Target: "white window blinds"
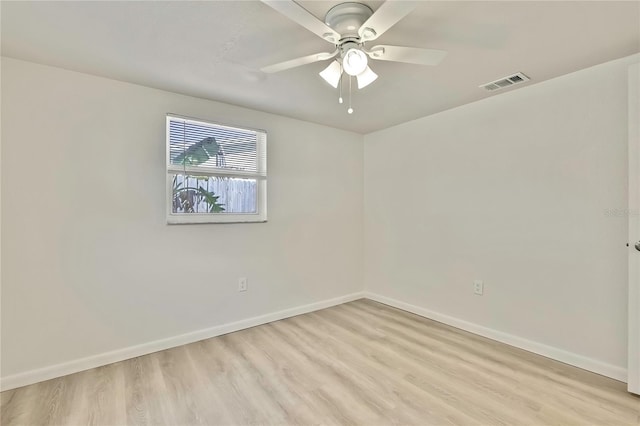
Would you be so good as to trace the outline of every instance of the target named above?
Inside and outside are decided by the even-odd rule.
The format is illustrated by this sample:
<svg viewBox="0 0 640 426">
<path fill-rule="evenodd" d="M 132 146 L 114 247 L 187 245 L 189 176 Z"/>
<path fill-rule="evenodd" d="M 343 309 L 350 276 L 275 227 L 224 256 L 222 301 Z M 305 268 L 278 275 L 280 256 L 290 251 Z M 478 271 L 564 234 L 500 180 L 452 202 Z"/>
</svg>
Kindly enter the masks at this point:
<svg viewBox="0 0 640 426">
<path fill-rule="evenodd" d="M 168 173 L 179 173 L 197 176 L 216 176 L 266 178 L 267 173 L 266 160 L 266 135 L 265 131 L 238 128 L 204 122 L 173 116 L 167 116 L 168 147 L 167 160 Z"/>
</svg>

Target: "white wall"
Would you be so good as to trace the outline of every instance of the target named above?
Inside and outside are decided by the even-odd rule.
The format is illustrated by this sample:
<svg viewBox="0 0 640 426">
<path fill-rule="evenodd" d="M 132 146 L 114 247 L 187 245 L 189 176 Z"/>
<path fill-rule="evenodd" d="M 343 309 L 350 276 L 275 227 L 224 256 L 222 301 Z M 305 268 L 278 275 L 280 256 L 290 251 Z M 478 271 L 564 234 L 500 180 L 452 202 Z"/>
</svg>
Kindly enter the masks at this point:
<svg viewBox="0 0 640 426">
<path fill-rule="evenodd" d="M 626 365 L 627 295 L 626 285 L 627 119 L 626 71 L 633 57 L 607 63 L 365 136 L 360 135 L 242 108 L 2 57 L 2 165 L 1 169 L 2 263 L 2 378 L 29 371 L 259 315 L 358 292 L 365 286 L 369 292 L 565 351 L 620 369 Z M 165 225 L 164 115 L 168 112 L 268 130 L 269 136 L 269 222 L 265 224 L 171 226 Z M 249 276 L 250 291 L 238 294 L 235 284 L 238 276 Z M 485 296 L 472 295 L 472 280 L 485 280 Z"/>
<path fill-rule="evenodd" d="M 627 205 L 627 66 L 637 55 L 533 85 L 365 136 L 365 286 L 368 291 L 454 318 L 594 360 L 623 373 L 626 367 L 627 317 L 627 218 L 623 211 Z M 471 285 L 474 279 L 485 280 L 485 296 L 474 296 Z"/>
<path fill-rule="evenodd" d="M 2 373 L 3 377 L 246 318 L 349 294 L 362 289 L 362 231 L 363 151 L 361 135 L 260 112 L 36 64 L 2 58 Z M 165 220 L 165 114 L 169 112 L 226 123 L 265 129 L 268 133 L 268 224 L 166 226 Z M 249 292 L 237 293 L 237 277 L 249 277 Z"/>
</svg>

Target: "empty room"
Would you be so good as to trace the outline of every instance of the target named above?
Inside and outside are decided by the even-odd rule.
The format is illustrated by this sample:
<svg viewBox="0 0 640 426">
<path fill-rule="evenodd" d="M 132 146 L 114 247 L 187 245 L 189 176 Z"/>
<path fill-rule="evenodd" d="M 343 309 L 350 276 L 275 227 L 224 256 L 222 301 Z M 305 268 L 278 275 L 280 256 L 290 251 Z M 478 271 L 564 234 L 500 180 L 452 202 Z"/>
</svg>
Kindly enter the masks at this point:
<svg viewBox="0 0 640 426">
<path fill-rule="evenodd" d="M 0 1 L 1 46 L 0 173 L 0 422 L 3 426 L 70 425 L 365 425 L 640 425 L 640 1 L 374 1 L 248 0 L 244 1 Z"/>
</svg>

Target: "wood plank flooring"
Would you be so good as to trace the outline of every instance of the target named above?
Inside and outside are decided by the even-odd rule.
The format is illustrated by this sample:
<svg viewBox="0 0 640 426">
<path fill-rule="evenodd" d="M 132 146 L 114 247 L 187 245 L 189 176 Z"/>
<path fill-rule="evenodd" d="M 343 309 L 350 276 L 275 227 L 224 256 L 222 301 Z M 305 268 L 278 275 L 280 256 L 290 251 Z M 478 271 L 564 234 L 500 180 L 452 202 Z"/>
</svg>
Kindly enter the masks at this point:
<svg viewBox="0 0 640 426">
<path fill-rule="evenodd" d="M 627 393 L 624 384 L 368 300 L 357 301 L 269 324 L 1 393 L 1 425 L 239 425 L 250 424 L 295 425 L 340 424 L 361 425 L 640 425 L 640 398 Z"/>
</svg>

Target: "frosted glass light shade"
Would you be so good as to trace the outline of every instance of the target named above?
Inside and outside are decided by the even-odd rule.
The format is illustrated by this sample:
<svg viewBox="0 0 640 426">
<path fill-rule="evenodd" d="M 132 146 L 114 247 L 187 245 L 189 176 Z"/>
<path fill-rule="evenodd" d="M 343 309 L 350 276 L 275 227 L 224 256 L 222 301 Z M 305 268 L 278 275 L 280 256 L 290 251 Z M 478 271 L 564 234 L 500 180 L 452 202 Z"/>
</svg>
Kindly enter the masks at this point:
<svg viewBox="0 0 640 426">
<path fill-rule="evenodd" d="M 371 70 L 371 68 L 367 66 L 365 70 L 355 78 L 357 78 L 358 89 L 361 89 L 365 87 L 374 81 L 378 78 L 377 74 Z"/>
<path fill-rule="evenodd" d="M 320 76 L 332 86 L 337 89 L 342 72 L 342 70 L 339 61 L 332 61 L 324 70 L 319 73 Z"/>
<path fill-rule="evenodd" d="M 343 58 L 343 63 L 344 71 L 348 74 L 352 76 L 356 76 L 362 73 L 367 67 L 367 58 L 366 54 L 362 51 L 357 49 L 352 48 L 347 51 Z"/>
</svg>

